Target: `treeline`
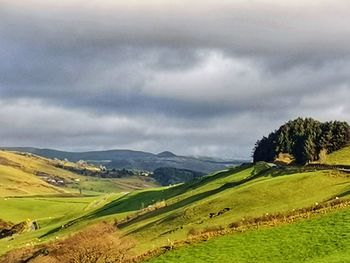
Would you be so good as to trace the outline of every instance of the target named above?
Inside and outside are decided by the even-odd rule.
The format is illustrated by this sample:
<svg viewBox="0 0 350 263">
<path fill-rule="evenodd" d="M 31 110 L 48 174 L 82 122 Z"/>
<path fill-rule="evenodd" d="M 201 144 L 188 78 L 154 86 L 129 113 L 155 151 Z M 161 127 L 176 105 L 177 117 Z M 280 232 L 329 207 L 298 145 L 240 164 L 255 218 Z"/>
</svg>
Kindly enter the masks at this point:
<svg viewBox="0 0 350 263">
<path fill-rule="evenodd" d="M 176 184 L 193 180 L 200 177 L 204 176 L 206 174 L 199 172 L 186 169 L 179 169 L 171 167 L 162 167 L 155 170 L 154 171 L 152 177 L 163 186 L 167 186 L 169 185 Z"/>
<path fill-rule="evenodd" d="M 135 171 L 124 169 L 108 169 L 104 168 L 104 167 L 98 170 L 90 169 L 83 166 L 78 166 L 80 165 L 74 166 L 67 166 L 63 164 L 59 163 L 55 163 L 54 165 L 59 168 L 67 170 L 80 175 L 95 177 L 106 178 L 121 178 L 133 176 L 139 176 L 143 175 L 142 172 Z"/>
<path fill-rule="evenodd" d="M 322 123 L 311 118 L 297 118 L 297 119 L 290 121 L 283 125 L 278 129 L 268 135 L 268 137 L 264 137 L 256 142 L 253 154 L 254 162 L 261 161 L 273 162 L 280 153 L 287 153 L 293 155 L 297 164 L 305 164 L 309 162 L 319 160 L 321 153 L 329 153 L 341 149 L 350 143 L 350 127 L 347 122 L 333 121 Z"/>
</svg>

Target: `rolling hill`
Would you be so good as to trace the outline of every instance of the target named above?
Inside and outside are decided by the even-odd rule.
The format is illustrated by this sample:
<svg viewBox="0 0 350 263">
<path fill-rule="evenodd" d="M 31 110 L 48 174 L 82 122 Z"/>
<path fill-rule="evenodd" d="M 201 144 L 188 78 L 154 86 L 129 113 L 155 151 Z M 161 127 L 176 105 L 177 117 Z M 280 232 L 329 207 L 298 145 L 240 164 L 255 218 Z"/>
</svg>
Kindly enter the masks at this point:
<svg viewBox="0 0 350 263">
<path fill-rule="evenodd" d="M 126 178 L 108 179 L 97 178 L 88 176 L 82 176 L 56 166 L 57 162 L 53 160 L 30 154 L 16 152 L 0 151 L 0 196 L 6 197 L 11 196 L 36 195 L 47 194 L 57 194 L 77 192 L 79 188 L 83 190 L 83 193 L 88 193 L 99 194 L 99 192 L 110 192 L 131 191 L 145 188 L 158 186 L 149 178 L 134 176 Z M 68 162 L 64 165 L 71 167 L 74 163 Z M 98 169 L 94 167 L 84 167 L 84 169 Z"/>
<path fill-rule="evenodd" d="M 247 262 L 252 263 L 269 262 L 273 263 L 290 262 L 316 262 L 320 263 L 341 262 L 349 262 L 350 254 L 350 224 L 348 223 L 350 219 L 350 209 L 334 212 L 324 216 L 273 228 L 265 228 L 240 234 L 231 234 L 213 239 L 206 242 L 185 247 L 173 251 L 149 261 L 150 263 L 167 262 L 196 262 L 200 263 L 205 262 Z"/>
<path fill-rule="evenodd" d="M 206 173 L 224 169 L 229 166 L 233 166 L 241 164 L 245 160 L 227 160 L 205 157 L 197 157 L 179 156 L 167 151 L 157 154 L 150 153 L 146 152 L 126 150 L 90 151 L 92 152 L 67 152 L 48 149 L 41 149 L 29 147 L 5 147 L 4 149 L 15 151 L 26 152 L 53 159 L 56 158 L 61 159 L 66 159 L 75 162 L 82 160 L 97 164 L 101 164 L 107 167 L 107 168 L 139 170 L 153 171 L 158 168 L 165 167 L 170 167 L 180 169 L 186 169 Z"/>
<path fill-rule="evenodd" d="M 38 158 L 30 157 L 14 153 L 4 151 L 0 151 L 0 196 L 32 195 L 39 194 L 55 194 L 68 192 L 63 189 L 49 183 L 38 176 L 39 171 L 43 175 L 49 175 L 53 178 L 63 178 L 70 181 L 74 180 L 75 176 L 67 172 L 52 166 L 47 162 Z"/>
<path fill-rule="evenodd" d="M 226 228 L 229 224 L 245 218 L 251 218 L 258 217 L 267 213 L 282 213 L 304 207 L 309 207 L 316 203 L 321 203 L 339 196 L 346 196 L 350 188 L 350 181 L 347 175 L 333 171 L 293 170 L 287 171 L 276 168 L 261 167 L 261 165 L 241 168 L 219 173 L 205 178 L 201 181 L 175 188 L 166 189 L 162 193 L 162 199 L 166 200 L 166 207 L 147 214 L 120 226 L 122 230 L 130 234 L 138 240 L 142 240 L 140 247 L 146 250 L 151 248 L 148 244 L 166 245 L 169 240 L 186 239 L 190 231 L 200 232 L 210 228 Z M 105 209 L 104 213 L 108 214 L 112 212 Z M 110 208 L 119 211 L 117 207 Z"/>
<path fill-rule="evenodd" d="M 15 198 L 10 200 L 13 204 L 3 219 L 14 220 L 12 214 L 16 214 L 16 220 L 20 221 L 30 216 L 36 218 L 39 224 L 45 226 L 36 232 L 24 233 L 12 240 L 4 239 L 0 240 L 0 247 L 5 244 L 10 247 L 0 249 L 0 254 L 34 240 L 32 251 L 35 251 L 36 245 L 55 239 L 63 240 L 69 235 L 83 229 L 88 225 L 104 221 L 118 226 L 118 232 L 124 238 L 133 240 L 134 244 L 133 248 L 127 252 L 127 257 L 141 260 L 158 255 L 180 244 L 185 247 L 160 257 L 154 262 L 172 262 L 177 256 L 186 262 L 190 254 L 198 255 L 195 262 L 201 262 L 200 257 L 209 256 L 209 262 L 217 262 L 206 250 L 215 249 L 221 253 L 218 257 L 223 260 L 228 256 L 241 262 L 254 262 L 251 255 L 244 260 L 240 252 L 232 253 L 230 244 L 240 244 L 239 248 L 244 245 L 244 240 L 271 240 L 274 234 L 270 234 L 270 226 L 263 227 L 258 231 L 248 228 L 241 234 L 239 232 L 216 238 L 211 241 L 192 246 L 192 240 L 197 240 L 203 233 L 216 232 L 231 233 L 232 226 L 239 225 L 245 226 L 246 222 L 254 222 L 264 216 L 276 214 L 285 218 L 290 213 L 301 211 L 309 211 L 310 220 L 305 223 L 317 226 L 320 235 L 314 238 L 319 244 L 325 236 L 322 231 L 326 231 L 331 226 L 324 226 L 316 220 L 324 220 L 322 214 L 338 213 L 338 210 L 317 212 L 319 204 L 323 206 L 335 200 L 346 201 L 350 192 L 350 179 L 348 174 L 337 170 L 320 170 L 310 167 L 284 167 L 274 166 L 264 163 L 259 163 L 229 169 L 196 179 L 191 182 L 171 187 L 165 187 L 97 197 L 86 199 L 54 199 L 61 205 L 51 211 L 55 220 L 40 219 L 40 213 L 33 215 L 24 210 L 21 214 L 9 211 L 14 210 L 20 211 L 25 202 L 37 204 L 41 202 L 51 202 L 46 198 L 39 200 L 35 199 L 21 200 Z M 285 246 L 296 253 L 298 246 L 293 249 L 294 242 L 301 242 L 305 248 L 303 253 L 307 253 L 314 245 L 310 240 L 310 235 L 306 234 L 286 241 Z M 270 261 L 263 243 L 259 241 L 258 252 L 259 262 Z M 271 259 L 280 255 L 280 263 L 288 260 L 288 253 L 273 251 Z M 292 225 L 281 225 L 275 231 L 282 237 Z M 64 216 L 59 214 L 63 205 L 71 206 L 71 214 Z M 347 243 L 347 236 L 338 236 L 340 245 Z M 55 254 L 41 255 L 41 257 L 55 261 Z M 348 213 L 348 208 L 339 209 L 339 213 Z M 0 207 L 9 203 L 0 199 Z M 339 234 L 341 223 L 332 237 Z M 341 250 L 332 248 L 330 253 L 337 253 Z M 290 258 L 299 259 L 296 254 Z M 298 219 L 295 224 L 298 232 Z M 299 224 L 304 224 L 301 218 Z M 268 247 L 273 247 L 273 241 Z"/>
<path fill-rule="evenodd" d="M 332 153 L 326 156 L 326 158 L 324 162 L 325 164 L 334 165 L 343 165 L 350 166 L 350 146 L 346 147 L 344 147 L 344 148 L 338 151 Z"/>
<path fill-rule="evenodd" d="M 42 194 L 52 194 L 65 193 L 66 191 L 64 190 L 49 184 L 46 182 L 38 178 L 34 175 L 30 173 L 25 172 L 12 167 L 8 167 L 0 164 L 0 197 L 10 196 L 15 195 L 26 195 L 33 194 L 31 195 Z"/>
</svg>

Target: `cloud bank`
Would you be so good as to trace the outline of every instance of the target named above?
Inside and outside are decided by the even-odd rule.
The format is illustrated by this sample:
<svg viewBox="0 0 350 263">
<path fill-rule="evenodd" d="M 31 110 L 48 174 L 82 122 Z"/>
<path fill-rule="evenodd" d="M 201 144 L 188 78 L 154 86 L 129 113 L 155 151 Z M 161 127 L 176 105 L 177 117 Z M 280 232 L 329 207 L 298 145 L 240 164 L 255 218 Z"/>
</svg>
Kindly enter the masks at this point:
<svg viewBox="0 0 350 263">
<path fill-rule="evenodd" d="M 350 121 L 348 98 L 350 94 L 350 45 L 350 3 L 346 1 L 294 1 L 290 3 L 269 0 L 177 1 L 173 4 L 162 1 L 84 1 L 76 0 L 50 1 L 32 0 L 23 2 L 18 0 L 0 0 L 0 137 L 4 146 L 35 146 L 74 150 L 126 148 L 156 152 L 171 150 L 180 154 L 211 155 L 226 157 L 248 157 L 256 140 L 289 119 L 299 116 L 308 116 L 324 120 L 336 119 Z"/>
</svg>

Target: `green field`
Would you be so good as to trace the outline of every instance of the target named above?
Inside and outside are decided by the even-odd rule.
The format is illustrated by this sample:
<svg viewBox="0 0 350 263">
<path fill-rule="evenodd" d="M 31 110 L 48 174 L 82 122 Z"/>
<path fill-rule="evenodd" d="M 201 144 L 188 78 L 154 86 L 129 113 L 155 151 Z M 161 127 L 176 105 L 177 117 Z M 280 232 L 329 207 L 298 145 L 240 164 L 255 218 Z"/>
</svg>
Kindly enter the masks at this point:
<svg viewBox="0 0 350 263">
<path fill-rule="evenodd" d="M 350 262 L 350 209 L 336 212 L 320 217 L 274 228 L 268 228 L 250 231 L 240 234 L 232 234 L 210 240 L 206 242 L 178 249 L 167 253 L 157 258 L 148 261 L 149 263 L 172 262 L 229 262 L 252 263 L 273 262 L 280 263 L 284 262 L 331 263 Z"/>
<path fill-rule="evenodd" d="M 232 171 L 220 173 L 206 178 L 202 181 L 164 190 L 160 193 L 154 193 L 160 199 L 165 199 L 168 206 L 145 215 L 122 226 L 122 230 L 141 242 L 137 248 L 144 251 L 155 246 L 167 245 L 170 240 L 186 239 L 189 229 L 204 230 L 209 227 L 226 227 L 231 223 L 246 217 L 257 217 L 267 213 L 284 212 L 322 202 L 346 194 L 350 187 L 350 179 L 339 173 L 328 171 L 322 171 L 294 172 L 290 174 L 286 171 L 281 172 L 273 169 L 262 173 L 256 172 L 257 166 L 244 169 L 238 168 Z M 213 218 L 209 217 L 210 213 L 217 213 L 225 208 L 231 208 L 228 212 Z M 128 203 L 132 203 L 134 199 L 127 199 Z M 178 195 L 173 195 L 175 190 Z"/>
<path fill-rule="evenodd" d="M 340 150 L 327 155 L 325 162 L 326 164 L 335 165 L 350 165 L 350 146 L 348 147 L 346 147 Z"/>
<path fill-rule="evenodd" d="M 0 197 L 25 195 L 46 194 L 52 194 L 65 193 L 66 191 L 64 190 L 49 184 L 40 179 L 34 175 L 30 173 L 8 166 L 0 165 Z"/>
<path fill-rule="evenodd" d="M 117 221 L 119 230 L 124 236 L 132 239 L 136 245 L 130 253 L 137 255 L 176 241 L 186 240 L 190 231 L 200 232 L 212 228 L 227 229 L 229 224 L 247 218 L 254 218 L 267 214 L 282 213 L 339 198 L 347 198 L 350 187 L 350 179 L 348 174 L 335 170 L 317 170 L 305 167 L 272 167 L 264 162 L 254 165 L 250 164 L 215 173 L 188 183 L 175 186 L 128 191 L 118 185 L 107 188 L 116 181 L 84 178 L 79 183 L 84 187 L 83 194 L 94 194 L 90 196 L 79 196 L 70 194 L 71 188 L 65 189 L 66 194 L 16 197 L 4 197 L 0 199 L 0 218 L 17 223 L 26 220 L 37 221 L 41 228 L 37 231 L 24 233 L 0 240 L 0 254 L 15 248 L 64 238 L 94 223 L 105 221 L 113 223 Z M 179 257 L 185 262 L 191 253 L 198 253 L 197 261 L 203 258 L 213 259 L 212 253 L 219 257 L 221 262 L 226 262 L 226 257 L 231 257 L 232 250 L 237 262 L 278 262 L 276 258 L 286 256 L 301 244 L 305 245 L 304 252 L 300 250 L 300 257 L 309 252 L 313 255 L 314 247 L 299 240 L 303 235 L 297 234 L 304 224 L 315 225 L 315 230 L 320 236 L 315 236 L 315 244 L 322 244 L 322 222 L 334 223 L 346 231 L 348 226 L 344 226 L 336 221 L 341 214 L 348 220 L 348 212 L 333 213 L 328 221 L 326 217 L 271 229 L 262 229 L 258 231 L 249 231 L 243 234 L 221 237 L 193 247 L 188 247 L 169 253 L 169 263 Z M 290 231 L 294 235 L 284 242 L 286 247 L 281 253 L 275 248 L 276 244 L 285 240 L 283 236 Z M 137 178 L 129 178 L 134 190 L 143 186 Z M 251 250 L 254 243 L 259 246 L 255 260 Z M 299 255 L 290 255 L 290 262 L 299 262 Z M 168 262 L 164 255 L 155 262 Z M 343 247 L 346 240 L 340 240 L 339 246 Z M 110 192 L 118 191 L 118 193 L 103 194 L 102 191 Z M 340 230 L 336 227 L 334 235 L 338 235 Z M 305 233 L 305 239 L 314 240 Z M 248 245 L 243 239 L 252 240 Z M 271 256 L 266 255 L 271 248 Z M 220 255 L 215 252 L 221 250 Z M 339 250 L 332 250 L 335 254 Z M 243 261 L 244 257 L 249 261 Z"/>
<path fill-rule="evenodd" d="M 6 221 L 17 223 L 25 221 L 36 221 L 40 227 L 39 230 L 32 232 L 27 232 L 8 238 L 0 239 L 0 254 L 14 248 L 20 247 L 32 242 L 36 244 L 55 239 L 59 235 L 45 235 L 54 229 L 59 228 L 69 221 L 89 213 L 101 207 L 107 203 L 119 197 L 124 194 L 106 194 L 108 195 L 103 195 L 87 197 L 61 197 L 57 196 L 23 197 L 0 198 L 0 218 Z M 75 230 L 70 229 L 67 231 L 61 231 L 60 235 L 61 237 Z"/>
<path fill-rule="evenodd" d="M 79 175 L 64 169 L 59 168 L 53 165 L 55 161 L 36 156 L 4 151 L 0 151 L 0 197 L 15 196 L 24 196 L 50 194 L 71 193 L 79 193 L 79 188 L 83 190 L 83 194 L 95 194 L 119 192 L 131 191 L 158 186 L 155 183 L 145 178 L 135 176 L 123 178 L 108 179 Z M 48 183 L 36 175 L 40 174 L 54 178 L 60 178 L 66 182 L 65 187 L 58 187 Z M 66 164 L 71 167 L 73 163 Z M 92 167 L 88 167 L 88 169 L 97 169 Z"/>
<path fill-rule="evenodd" d="M 119 226 L 120 230 L 138 242 L 134 252 L 140 253 L 159 246 L 167 245 L 169 241 L 182 240 L 187 238 L 189 230 L 194 229 L 200 231 L 210 227 L 226 227 L 231 223 L 246 217 L 258 217 L 266 213 L 285 212 L 304 207 L 332 199 L 338 196 L 345 196 L 350 187 L 350 179 L 345 175 L 335 171 L 315 171 L 281 170 L 261 164 L 260 165 L 237 168 L 211 175 L 194 182 L 173 187 L 167 187 L 133 192 L 111 201 L 100 207 L 73 219 L 76 223 L 70 228 L 64 230 L 56 229 L 50 235 L 59 235 L 82 228 L 92 222 L 104 220 L 111 221 L 115 219 L 121 220 L 128 215 L 132 215 L 141 209 L 160 201 L 164 200 L 167 206 L 141 215 Z M 231 208 L 228 212 L 213 218 L 208 217 L 210 213 L 216 213 L 225 208 Z"/>
<path fill-rule="evenodd" d="M 135 176 L 126 178 L 105 179 L 78 175 L 66 170 L 58 168 L 52 165 L 53 161 L 43 158 L 35 156 L 4 151 L 0 151 L 0 219 L 14 223 L 19 223 L 25 221 L 31 222 L 35 221 L 40 225 L 40 230 L 33 232 L 28 232 L 8 238 L 0 239 L 0 255 L 9 250 L 30 244 L 34 242 L 35 244 L 56 239 L 58 234 L 53 235 L 47 234 L 54 229 L 61 228 L 61 226 L 70 221 L 90 213 L 125 194 L 127 192 L 157 186 L 153 183 Z M 61 178 L 68 182 L 65 187 L 60 187 L 49 184 L 36 175 L 39 173 L 44 174 L 49 176 Z M 87 225 L 90 221 L 85 221 L 76 228 L 64 229 L 60 231 L 59 235 L 64 236 L 82 228 Z M 79 195 L 79 188 L 82 189 L 82 196 Z"/>
</svg>

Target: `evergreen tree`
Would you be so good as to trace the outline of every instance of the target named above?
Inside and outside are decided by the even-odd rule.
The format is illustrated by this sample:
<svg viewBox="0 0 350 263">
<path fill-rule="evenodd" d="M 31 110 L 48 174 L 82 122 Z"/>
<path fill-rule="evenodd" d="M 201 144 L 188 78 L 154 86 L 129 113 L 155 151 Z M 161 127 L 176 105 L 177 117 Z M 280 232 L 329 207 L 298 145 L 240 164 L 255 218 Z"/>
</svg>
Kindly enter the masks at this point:
<svg viewBox="0 0 350 263">
<path fill-rule="evenodd" d="M 329 153 L 338 150 L 350 143 L 350 126 L 345 122 L 335 121 L 322 123 L 311 118 L 297 118 L 297 119 L 290 121 L 283 125 L 277 130 L 271 133 L 268 137 L 264 137 L 255 144 L 253 155 L 254 162 L 261 161 L 265 161 L 269 162 L 273 161 L 279 153 L 288 153 L 294 156 L 297 164 L 304 164 L 308 162 L 318 160 L 321 152 L 325 152 Z"/>
</svg>

